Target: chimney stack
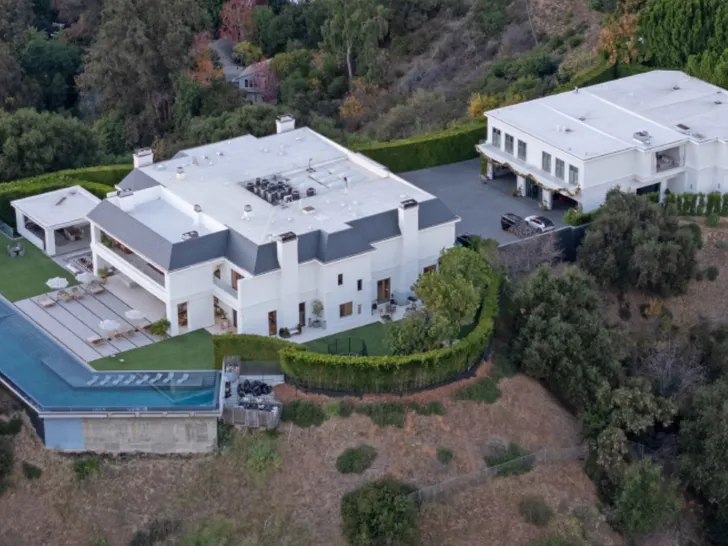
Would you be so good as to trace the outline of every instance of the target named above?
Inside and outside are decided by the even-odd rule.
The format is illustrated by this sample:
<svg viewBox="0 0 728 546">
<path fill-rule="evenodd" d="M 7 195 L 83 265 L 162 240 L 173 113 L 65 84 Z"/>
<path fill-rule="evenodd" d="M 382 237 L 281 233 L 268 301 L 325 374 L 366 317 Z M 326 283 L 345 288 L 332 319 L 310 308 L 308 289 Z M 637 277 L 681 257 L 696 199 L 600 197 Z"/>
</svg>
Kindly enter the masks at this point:
<svg viewBox="0 0 728 546">
<path fill-rule="evenodd" d="M 153 151 L 149 148 L 143 148 L 141 149 L 137 149 L 133 154 L 133 165 L 135 169 L 147 166 L 153 164 L 154 160 L 154 156 Z"/>
<path fill-rule="evenodd" d="M 276 117 L 276 133 L 279 134 L 291 131 L 295 129 L 295 118 L 289 114 L 284 115 Z"/>
</svg>

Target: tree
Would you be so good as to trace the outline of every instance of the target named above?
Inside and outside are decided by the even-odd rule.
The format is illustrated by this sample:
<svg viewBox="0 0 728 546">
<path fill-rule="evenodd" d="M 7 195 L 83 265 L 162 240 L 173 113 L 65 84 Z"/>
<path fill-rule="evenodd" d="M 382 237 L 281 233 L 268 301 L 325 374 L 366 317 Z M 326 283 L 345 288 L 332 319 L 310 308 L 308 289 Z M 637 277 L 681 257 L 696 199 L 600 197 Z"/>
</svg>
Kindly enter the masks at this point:
<svg viewBox="0 0 728 546">
<path fill-rule="evenodd" d="M 600 284 L 622 290 L 632 287 L 661 296 L 683 293 L 694 273 L 696 265 L 696 245 L 689 232 L 680 228 L 677 218 L 669 209 L 635 194 L 622 192 L 614 188 L 608 193 L 602 209 L 587 231 L 578 253 L 578 261 L 581 267 L 593 275 Z"/>
<path fill-rule="evenodd" d="M 628 537 L 650 533 L 660 530 L 670 517 L 678 510 L 679 502 L 675 485 L 662 477 L 660 467 L 653 463 L 650 458 L 646 458 L 628 470 L 620 488 L 616 503 L 616 509 L 623 533 Z"/>
<path fill-rule="evenodd" d="M 450 323 L 458 326 L 472 322 L 480 303 L 478 296 L 478 291 L 468 279 L 460 276 L 449 278 L 434 271 L 430 271 L 421 275 L 414 287 L 414 291 L 417 297 L 422 300 L 426 308 L 432 312 L 443 317 Z"/>
<path fill-rule="evenodd" d="M 105 0 L 97 36 L 86 57 L 84 71 L 78 78 L 82 88 L 99 96 L 104 111 L 115 110 L 131 118 L 129 124 L 133 130 L 130 140 L 135 144 L 147 141 L 155 134 L 169 128 L 172 120 L 173 78 L 191 67 L 190 49 L 194 42 L 194 35 L 205 25 L 205 13 L 195 0 L 161 0 L 157 2 L 138 2 L 134 0 Z"/>
<path fill-rule="evenodd" d="M 460 277 L 467 279 L 472 283 L 476 291 L 478 302 L 482 299 L 485 289 L 493 278 L 493 272 L 483 257 L 477 252 L 465 247 L 452 247 L 443 252 L 438 261 L 438 270 L 439 274 L 449 279 Z"/>
<path fill-rule="evenodd" d="M 497 38 L 500 33 L 504 30 L 508 23 L 508 19 L 507 10 L 508 4 L 507 0 L 475 0 L 474 7 L 474 16 L 479 28 L 486 38 L 490 39 Z"/>
<path fill-rule="evenodd" d="M 679 465 L 682 477 L 709 502 L 717 506 L 724 506 L 728 499 L 728 460 L 725 455 L 728 451 L 728 402 L 728 383 L 723 378 L 697 391 L 687 412 L 680 424 L 679 444 L 681 453 L 679 460 Z"/>
<path fill-rule="evenodd" d="M 353 546 L 377 546 L 381 545 L 402 546 L 415 546 L 418 542 L 418 510 L 412 494 L 416 492 L 415 487 L 395 481 L 391 478 L 386 478 L 368 483 L 355 490 L 348 492 L 341 499 L 341 513 L 343 521 L 343 532 L 349 544 Z"/>
<path fill-rule="evenodd" d="M 389 323 L 385 330 L 385 342 L 393 355 L 406 355 L 433 350 L 443 346 L 443 342 L 453 339 L 458 334 L 458 325 L 450 322 L 441 315 L 436 314 L 425 308 L 421 308 L 398 321 Z"/>
<path fill-rule="evenodd" d="M 271 63 L 268 59 L 254 64 L 252 68 L 253 72 L 252 79 L 256 88 L 262 90 L 262 101 L 269 103 L 276 103 L 278 99 L 278 94 L 279 86 L 275 71 L 271 67 Z"/>
<path fill-rule="evenodd" d="M 691 55 L 688 60 L 685 70 L 690 75 L 704 80 L 724 88 L 728 87 L 728 48 L 721 51 L 705 51 L 696 55 Z"/>
<path fill-rule="evenodd" d="M 374 0 L 359 0 L 352 2 L 345 0 L 328 0 L 329 15 L 323 27 L 323 46 L 326 51 L 344 60 L 350 82 L 354 78 L 355 70 L 355 62 L 358 66 L 356 72 L 362 74 L 366 74 L 377 55 L 380 41 L 386 36 L 388 28 L 387 20 L 384 8 Z"/>
<path fill-rule="evenodd" d="M 577 409 L 588 408 L 601 388 L 616 385 L 621 372 L 621 361 L 626 352 L 624 340 L 619 332 L 610 328 L 605 321 L 603 305 L 592 278 L 572 266 L 558 277 L 542 265 L 533 275 L 522 282 L 513 298 L 513 308 L 517 310 L 513 328 L 514 332 L 510 344 L 511 357 L 525 373 L 537 379 L 545 380 L 552 389 Z"/>
<path fill-rule="evenodd" d="M 626 7 L 627 3 L 622 3 L 619 10 L 612 16 L 600 31 L 597 50 L 612 65 L 619 63 L 627 64 L 637 61 L 641 54 L 640 47 L 639 24 L 638 14 Z"/>
<path fill-rule="evenodd" d="M 261 60 L 263 56 L 262 51 L 259 47 L 247 41 L 243 41 L 234 46 L 232 56 L 235 61 L 245 66 L 255 63 Z"/>
<path fill-rule="evenodd" d="M 82 167 L 95 164 L 99 158 L 99 148 L 98 143 L 90 127 L 76 119 L 48 113 L 39 113 L 31 109 L 22 109 L 12 113 L 0 113 L 0 179 L 7 181 L 54 171 Z"/>
<path fill-rule="evenodd" d="M 22 68 L 16 59 L 9 45 L 0 42 L 0 106 L 4 109 L 10 111 L 27 106 L 35 105 L 39 97 L 39 89 L 25 75 Z"/>
<path fill-rule="evenodd" d="M 259 0 L 229 0 L 223 5 L 220 17 L 220 35 L 236 43 L 252 39 L 254 31 L 253 10 L 256 6 L 265 4 Z"/>
<path fill-rule="evenodd" d="M 32 0 L 0 0 L 0 41 L 15 47 L 23 39 L 23 35 L 28 27 L 33 25 L 35 18 Z"/>
<path fill-rule="evenodd" d="M 640 14 L 640 34 L 644 42 L 645 47 L 655 64 L 664 68 L 683 68 L 690 55 L 696 55 L 708 49 L 714 35 L 719 9 L 723 5 L 723 0 L 650 0 Z M 722 47 L 728 47 L 727 43 Z"/>
<path fill-rule="evenodd" d="M 636 369 L 639 374 L 649 380 L 658 395 L 675 399 L 680 402 L 706 383 L 708 378 L 708 369 L 700 362 L 700 356 L 695 346 L 689 345 L 685 346 L 676 339 L 672 338 L 667 340 L 657 342 L 638 358 Z"/>
<path fill-rule="evenodd" d="M 191 51 L 193 59 L 193 66 L 190 73 L 192 79 L 204 87 L 209 87 L 214 80 L 223 77 L 222 69 L 217 67 L 214 63 L 210 46 L 210 37 L 208 32 L 203 32 L 195 35 L 194 42 Z"/>
</svg>

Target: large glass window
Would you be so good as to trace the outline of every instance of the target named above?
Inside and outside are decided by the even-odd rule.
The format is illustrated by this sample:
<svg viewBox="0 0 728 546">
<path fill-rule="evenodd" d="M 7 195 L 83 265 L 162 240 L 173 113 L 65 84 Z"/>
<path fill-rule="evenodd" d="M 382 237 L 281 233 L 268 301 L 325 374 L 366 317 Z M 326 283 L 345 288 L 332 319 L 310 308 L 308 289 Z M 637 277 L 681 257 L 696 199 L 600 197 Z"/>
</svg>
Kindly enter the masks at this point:
<svg viewBox="0 0 728 546">
<path fill-rule="evenodd" d="M 518 142 L 518 158 L 524 161 L 526 161 L 527 153 L 527 147 L 526 143 L 520 140 Z"/>
<path fill-rule="evenodd" d="M 565 179 L 565 164 L 563 160 L 557 158 L 555 162 L 555 176 L 560 179 L 563 180 Z"/>
<path fill-rule="evenodd" d="M 505 151 L 508 153 L 513 154 L 514 152 L 514 137 L 510 135 L 506 134 L 505 137 Z"/>
<path fill-rule="evenodd" d="M 579 172 L 578 168 L 570 164 L 569 169 L 569 183 L 575 185 L 577 185 L 579 181 Z"/>
<path fill-rule="evenodd" d="M 551 157 L 550 153 L 542 152 L 542 170 L 546 172 L 551 172 Z"/>
<path fill-rule="evenodd" d="M 493 127 L 492 132 L 492 145 L 495 147 L 500 148 L 501 146 L 501 130 Z"/>
</svg>

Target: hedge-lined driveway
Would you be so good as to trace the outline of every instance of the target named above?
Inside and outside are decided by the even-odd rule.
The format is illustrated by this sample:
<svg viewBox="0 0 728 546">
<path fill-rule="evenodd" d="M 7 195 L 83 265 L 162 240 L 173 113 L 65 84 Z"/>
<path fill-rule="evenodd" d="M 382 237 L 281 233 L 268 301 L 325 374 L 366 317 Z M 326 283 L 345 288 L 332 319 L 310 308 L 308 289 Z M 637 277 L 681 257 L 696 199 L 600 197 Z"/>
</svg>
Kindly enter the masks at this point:
<svg viewBox="0 0 728 546">
<path fill-rule="evenodd" d="M 492 238 L 502 243 L 518 240 L 518 237 L 501 229 L 500 222 L 501 213 L 511 212 L 523 217 L 530 215 L 543 215 L 552 219 L 557 228 L 565 226 L 562 220 L 564 210 L 540 211 L 537 201 L 526 198 L 516 198 L 509 194 L 501 182 L 497 185 L 483 184 L 480 178 L 480 158 L 416 171 L 400 173 L 403 178 L 424 190 L 440 198 L 462 220 L 457 225 L 456 231 L 458 235 L 467 233 L 480 235 L 484 238 Z"/>
</svg>

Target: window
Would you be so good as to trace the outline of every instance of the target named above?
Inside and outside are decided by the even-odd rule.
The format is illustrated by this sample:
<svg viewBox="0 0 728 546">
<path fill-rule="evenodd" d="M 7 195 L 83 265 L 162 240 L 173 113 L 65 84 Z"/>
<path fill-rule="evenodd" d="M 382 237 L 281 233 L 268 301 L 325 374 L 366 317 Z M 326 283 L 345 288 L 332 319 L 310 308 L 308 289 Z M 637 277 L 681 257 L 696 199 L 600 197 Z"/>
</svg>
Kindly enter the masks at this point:
<svg viewBox="0 0 728 546">
<path fill-rule="evenodd" d="M 545 152 L 542 152 L 542 170 L 550 173 L 551 171 L 551 155 Z"/>
<path fill-rule="evenodd" d="M 563 160 L 557 158 L 555 162 L 555 176 L 560 179 L 564 181 L 565 173 L 565 164 Z"/>
<path fill-rule="evenodd" d="M 244 87 L 247 88 L 249 87 L 249 83 L 248 79 L 245 79 L 244 82 Z"/>
<path fill-rule="evenodd" d="M 495 147 L 500 148 L 501 146 L 501 130 L 493 127 L 492 132 L 492 145 Z"/>
<path fill-rule="evenodd" d="M 579 180 L 579 172 L 578 168 L 573 166 L 574 165 L 570 165 L 569 168 L 569 183 L 575 185 L 577 185 Z"/>
<path fill-rule="evenodd" d="M 424 268 L 423 273 L 425 273 L 436 270 L 436 265 L 431 265 Z"/>
<path fill-rule="evenodd" d="M 348 303 L 341 304 L 340 307 L 340 318 L 351 316 L 353 313 L 353 303 L 351 302 L 346 302 Z"/>
<path fill-rule="evenodd" d="M 513 136 L 506 134 L 505 137 L 505 151 L 508 153 L 513 154 L 514 152 L 514 140 Z"/>
<path fill-rule="evenodd" d="M 339 286 L 343 285 L 343 274 L 338 274 L 338 284 Z"/>
<path fill-rule="evenodd" d="M 232 272 L 231 270 L 231 284 L 233 289 L 237 290 L 238 288 L 238 281 L 244 277 L 238 273 L 239 272 L 233 270 Z"/>
<path fill-rule="evenodd" d="M 362 304 L 358 304 L 357 309 L 357 314 L 362 314 Z"/>
<path fill-rule="evenodd" d="M 524 142 L 520 140 L 518 142 L 518 158 L 524 161 L 526 160 L 527 151 L 527 147 L 525 142 Z"/>
<path fill-rule="evenodd" d="M 358 279 L 360 280 L 357 280 L 357 291 L 362 291 L 363 286 L 363 282 L 362 279 Z"/>
</svg>

